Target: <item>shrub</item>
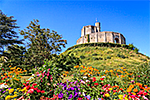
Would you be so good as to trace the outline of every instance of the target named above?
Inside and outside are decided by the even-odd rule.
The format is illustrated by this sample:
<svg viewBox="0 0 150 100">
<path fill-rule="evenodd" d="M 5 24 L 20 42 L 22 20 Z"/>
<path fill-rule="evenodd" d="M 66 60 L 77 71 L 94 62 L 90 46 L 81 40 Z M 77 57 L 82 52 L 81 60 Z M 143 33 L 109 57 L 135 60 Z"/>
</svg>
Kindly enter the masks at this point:
<svg viewBox="0 0 150 100">
<path fill-rule="evenodd" d="M 83 59 L 86 57 L 81 55 L 80 58 Z"/>
<path fill-rule="evenodd" d="M 125 59 L 126 57 L 125 56 L 121 54 L 117 54 L 117 58 L 118 57 Z"/>
<path fill-rule="evenodd" d="M 107 56 L 107 59 L 111 59 L 111 57 L 109 56 Z"/>
<path fill-rule="evenodd" d="M 99 57 L 99 60 L 103 60 L 103 58 Z"/>
<path fill-rule="evenodd" d="M 93 54 L 91 55 L 93 56 L 97 56 L 99 54 L 95 53 Z"/>
</svg>

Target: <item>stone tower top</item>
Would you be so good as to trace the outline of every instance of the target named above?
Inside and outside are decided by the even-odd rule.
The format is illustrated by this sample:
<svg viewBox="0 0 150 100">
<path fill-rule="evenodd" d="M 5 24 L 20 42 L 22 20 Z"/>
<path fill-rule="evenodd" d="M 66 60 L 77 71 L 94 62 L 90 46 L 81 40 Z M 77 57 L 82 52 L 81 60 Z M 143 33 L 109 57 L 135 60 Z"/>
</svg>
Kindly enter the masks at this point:
<svg viewBox="0 0 150 100">
<path fill-rule="evenodd" d="M 81 30 L 81 37 L 77 40 L 77 44 L 88 43 L 103 42 L 109 42 L 113 43 L 126 44 L 126 40 L 125 38 L 121 33 L 109 31 L 103 31 L 101 32 L 100 22 L 96 22 L 95 25 L 94 27 L 94 25 L 90 25 L 84 26 L 83 27 Z"/>
<path fill-rule="evenodd" d="M 88 34 L 93 33 L 100 32 L 101 31 L 100 22 L 96 22 L 94 27 L 93 25 L 83 26 L 83 28 L 81 30 L 81 36 L 84 36 Z"/>
</svg>

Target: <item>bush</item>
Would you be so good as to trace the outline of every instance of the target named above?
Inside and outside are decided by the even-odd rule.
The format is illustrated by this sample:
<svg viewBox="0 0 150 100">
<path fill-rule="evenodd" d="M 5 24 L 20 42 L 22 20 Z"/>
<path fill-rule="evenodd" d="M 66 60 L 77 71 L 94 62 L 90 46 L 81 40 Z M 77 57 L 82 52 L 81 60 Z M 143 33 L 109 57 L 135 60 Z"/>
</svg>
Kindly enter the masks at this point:
<svg viewBox="0 0 150 100">
<path fill-rule="evenodd" d="M 118 57 L 125 59 L 127 57 L 123 56 L 125 55 L 117 54 L 117 58 Z"/>
<path fill-rule="evenodd" d="M 93 57 L 91 58 L 94 60 L 99 60 L 99 58 Z"/>
<path fill-rule="evenodd" d="M 111 57 L 109 56 L 107 56 L 107 59 L 111 59 Z"/>
<path fill-rule="evenodd" d="M 103 58 L 99 57 L 99 60 L 103 60 Z"/>
<path fill-rule="evenodd" d="M 99 54 L 95 53 L 93 54 L 91 55 L 93 56 L 97 56 Z"/>
<path fill-rule="evenodd" d="M 83 59 L 86 57 L 81 55 L 80 58 Z"/>
</svg>

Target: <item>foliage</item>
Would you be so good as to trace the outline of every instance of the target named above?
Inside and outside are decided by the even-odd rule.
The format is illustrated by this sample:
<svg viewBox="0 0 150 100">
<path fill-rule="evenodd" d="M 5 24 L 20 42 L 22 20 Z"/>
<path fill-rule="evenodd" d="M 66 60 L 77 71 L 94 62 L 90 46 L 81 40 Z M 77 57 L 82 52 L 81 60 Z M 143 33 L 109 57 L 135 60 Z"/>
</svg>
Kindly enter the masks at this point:
<svg viewBox="0 0 150 100">
<path fill-rule="evenodd" d="M 28 39 L 29 42 L 27 42 L 27 46 L 28 48 L 26 53 L 25 54 L 25 59 L 24 61 L 28 68 L 33 68 L 35 66 L 42 66 L 45 59 L 49 59 L 49 60 L 51 59 L 51 55 L 61 51 L 61 46 L 65 47 L 66 41 L 67 40 L 62 40 L 62 36 L 58 34 L 54 31 L 50 32 L 50 30 L 49 29 L 41 28 L 39 24 L 37 23 L 40 21 L 36 20 L 33 20 L 35 21 L 31 21 L 31 22 L 27 28 L 28 29 L 22 30 L 21 29 L 20 34 L 24 36 L 24 39 Z"/>
<path fill-rule="evenodd" d="M 7 17 L 9 16 L 5 15 L 0 9 L 0 54 L 1 56 L 5 56 L 5 57 L 9 55 L 8 53 L 4 53 L 4 51 L 5 47 L 11 44 L 11 45 L 16 44 L 23 44 L 22 41 L 23 40 L 18 40 L 17 37 L 18 39 L 17 32 L 16 34 L 15 29 L 19 28 L 16 23 L 16 20 L 13 19 L 13 16 Z"/>
<path fill-rule="evenodd" d="M 8 46 L 8 50 L 6 52 L 10 54 L 7 56 L 7 58 L 6 62 L 3 63 L 3 67 L 7 69 L 7 66 L 11 65 L 12 66 L 18 66 L 23 68 L 24 62 L 24 53 L 26 52 L 25 47 L 16 45 L 10 45 L 12 46 Z"/>
<path fill-rule="evenodd" d="M 69 53 L 65 55 L 62 54 L 53 56 L 51 60 L 48 61 L 48 65 L 51 69 L 51 67 L 61 68 L 63 70 L 70 71 L 73 66 L 78 65 L 82 63 L 80 59 L 79 58 L 74 56 L 74 54 L 69 54 Z"/>
</svg>

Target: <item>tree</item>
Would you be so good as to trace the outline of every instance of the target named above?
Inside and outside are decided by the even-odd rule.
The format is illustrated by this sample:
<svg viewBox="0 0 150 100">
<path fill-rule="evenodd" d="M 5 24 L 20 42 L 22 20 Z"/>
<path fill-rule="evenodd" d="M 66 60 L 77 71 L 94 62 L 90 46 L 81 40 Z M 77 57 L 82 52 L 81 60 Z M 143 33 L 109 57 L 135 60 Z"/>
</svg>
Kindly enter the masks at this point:
<svg viewBox="0 0 150 100">
<path fill-rule="evenodd" d="M 31 21 L 31 22 L 27 28 L 28 29 L 22 30 L 21 29 L 20 34 L 24 36 L 24 39 L 28 39 L 27 46 L 28 48 L 26 53 L 25 54 L 25 65 L 26 65 L 31 68 L 35 67 L 35 66 L 39 67 L 43 65 L 45 59 L 49 59 L 48 60 L 52 58 L 52 54 L 56 54 L 62 50 L 61 47 L 61 46 L 65 47 L 66 42 L 67 44 L 66 40 L 62 40 L 62 36 L 58 34 L 54 31 L 50 32 L 50 30 L 49 29 L 41 28 L 40 29 L 40 25 L 38 23 L 39 21 L 37 20 L 33 20 L 35 21 Z"/>
<path fill-rule="evenodd" d="M 16 32 L 13 30 L 18 28 L 20 27 L 16 26 L 17 24 L 16 25 L 16 20 L 12 19 L 15 17 L 12 16 L 8 17 L 4 14 L 3 13 L 0 9 L 0 56 L 7 56 L 10 54 L 4 53 L 4 51 L 5 47 L 9 45 L 18 44 L 23 44 L 22 41 L 23 40 L 17 40 L 18 37 Z"/>
<path fill-rule="evenodd" d="M 4 62 L 3 63 L 3 67 L 6 68 L 11 65 L 13 66 L 17 66 L 22 67 L 24 64 L 24 54 L 26 51 L 25 47 L 16 45 L 10 45 L 12 46 L 8 46 L 7 51 L 4 52 L 6 52 L 10 55 L 7 56 L 8 59 Z"/>
</svg>

